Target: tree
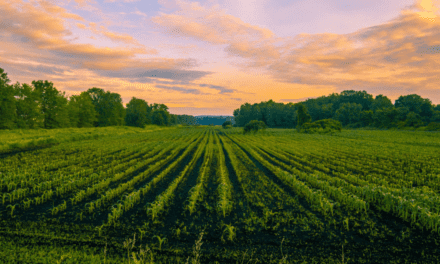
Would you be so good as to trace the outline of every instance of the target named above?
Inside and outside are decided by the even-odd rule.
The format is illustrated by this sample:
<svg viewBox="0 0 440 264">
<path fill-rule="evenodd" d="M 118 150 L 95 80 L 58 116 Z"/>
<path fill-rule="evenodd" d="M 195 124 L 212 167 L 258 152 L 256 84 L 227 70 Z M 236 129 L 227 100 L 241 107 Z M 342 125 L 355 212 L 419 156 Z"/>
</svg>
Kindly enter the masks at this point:
<svg viewBox="0 0 440 264">
<path fill-rule="evenodd" d="M 44 126 L 44 117 L 40 109 L 40 105 L 38 93 L 30 86 L 28 84 L 24 84 L 20 85 L 18 81 L 13 87 L 16 100 L 16 115 L 17 113 L 16 123 L 18 128 L 29 129 L 39 128 Z"/>
<path fill-rule="evenodd" d="M 174 114 L 170 114 L 170 122 L 172 125 L 176 125 L 178 121 L 177 117 L 178 116 Z"/>
<path fill-rule="evenodd" d="M 83 92 L 79 95 L 71 95 L 68 105 L 70 121 L 72 126 L 80 128 L 85 127 L 93 127 L 95 123 L 98 119 L 97 118 L 98 113 L 96 111 L 91 98 L 90 94 L 86 92 Z"/>
<path fill-rule="evenodd" d="M 149 108 L 148 103 L 144 100 L 133 97 L 129 103 L 127 105 L 125 120 L 126 125 L 128 126 L 132 126 L 144 128 L 147 123 L 147 116 Z"/>
<path fill-rule="evenodd" d="M 107 126 L 119 126 L 124 125 L 125 121 L 125 108 L 123 107 L 122 100 L 120 95 L 116 93 L 112 93 L 108 91 L 104 93 L 104 90 L 99 88 L 94 87 L 87 90 L 92 99 L 93 104 L 97 113 L 98 113 L 98 118 L 94 125 L 102 127 Z"/>
<path fill-rule="evenodd" d="M 365 91 L 344 90 L 346 91 L 341 92 L 337 101 L 334 105 L 335 109 L 339 109 L 342 104 L 347 103 L 354 103 L 359 104 L 362 106 L 361 110 L 370 110 L 372 104 L 374 100 L 372 95 L 369 94 Z"/>
<path fill-rule="evenodd" d="M 408 107 L 410 112 L 413 112 L 421 116 L 424 122 L 426 122 L 431 118 L 434 113 L 434 108 L 430 100 L 428 99 L 424 99 L 420 96 L 416 94 L 410 94 L 412 95 L 400 96 L 395 102 L 395 107 Z"/>
<path fill-rule="evenodd" d="M 375 127 L 384 128 L 389 128 L 395 125 L 397 121 L 398 123 L 398 115 L 399 113 L 397 109 L 393 108 L 385 108 L 383 109 L 377 110 L 373 115 L 373 122 Z"/>
<path fill-rule="evenodd" d="M 361 117 L 362 106 L 361 104 L 353 103 L 345 103 L 341 105 L 341 107 L 336 111 L 335 116 L 335 118 L 341 122 L 344 126 L 349 124 L 353 124 L 359 122 Z"/>
<path fill-rule="evenodd" d="M 152 118 L 153 124 L 155 124 L 161 126 L 168 126 L 170 123 L 170 119 L 169 114 L 167 111 L 163 110 L 154 110 L 152 114 Z"/>
<path fill-rule="evenodd" d="M 224 129 L 232 127 L 232 122 L 230 121 L 225 121 L 222 125 L 222 126 Z"/>
<path fill-rule="evenodd" d="M 14 122 L 16 118 L 16 100 L 14 96 L 14 91 L 12 86 L 8 84 L 10 81 L 7 75 L 1 67 L 0 69 L 0 129 L 12 129 L 16 126 Z"/>
<path fill-rule="evenodd" d="M 48 129 L 65 127 L 69 126 L 69 120 L 67 110 L 67 100 L 65 97 L 65 93 L 61 93 L 54 87 L 52 82 L 44 81 L 41 80 L 37 81 L 32 81 L 32 84 L 40 100 L 40 105 L 43 116 L 44 116 L 43 127 Z"/>
<path fill-rule="evenodd" d="M 252 106 L 248 103 L 244 103 L 246 104 L 241 105 L 238 113 L 239 113 L 235 118 L 237 126 L 239 127 L 243 127 L 246 124 L 252 120 Z M 234 111 L 234 116 L 236 112 L 237 111 Z"/>
<path fill-rule="evenodd" d="M 432 116 L 430 121 L 433 122 L 440 122 L 440 111 L 436 110 L 435 110 L 433 115 Z"/>
<path fill-rule="evenodd" d="M 298 120 L 297 124 L 300 128 L 304 123 L 306 123 L 311 121 L 311 116 L 308 114 L 307 110 L 303 104 L 298 104 L 297 109 Z"/>
<path fill-rule="evenodd" d="M 361 121 L 363 126 L 368 126 L 372 124 L 373 124 L 373 118 L 374 112 L 371 110 L 367 110 L 369 111 L 362 111 L 360 117 L 360 123 Z"/>
<path fill-rule="evenodd" d="M 59 128 L 71 127 L 71 126 L 68 109 L 67 104 L 68 106 L 68 100 L 66 96 L 64 91 L 63 93 L 59 93 L 56 98 L 56 111 L 55 115 L 56 127 Z"/>
<path fill-rule="evenodd" d="M 266 125 L 264 122 L 256 120 L 253 120 L 251 121 L 245 125 L 243 132 L 243 134 L 248 134 L 246 133 L 251 132 L 255 133 L 259 131 L 260 130 L 265 130 L 267 126 Z"/>
<path fill-rule="evenodd" d="M 388 108 L 392 108 L 393 106 L 392 102 L 391 101 L 388 97 L 384 96 L 381 93 L 379 96 L 378 94 L 372 103 L 371 110 L 375 111 L 381 109 Z"/>
<path fill-rule="evenodd" d="M 118 94 L 107 91 L 105 95 L 106 101 L 108 102 L 110 111 L 107 111 L 108 113 L 109 126 L 122 126 L 125 124 L 125 120 L 126 110 L 123 105 L 121 96 Z"/>
<path fill-rule="evenodd" d="M 407 118 L 405 122 L 406 126 L 418 128 L 418 127 L 423 126 L 423 123 L 421 119 L 420 115 L 413 112 L 409 112 L 407 116 Z"/>
</svg>

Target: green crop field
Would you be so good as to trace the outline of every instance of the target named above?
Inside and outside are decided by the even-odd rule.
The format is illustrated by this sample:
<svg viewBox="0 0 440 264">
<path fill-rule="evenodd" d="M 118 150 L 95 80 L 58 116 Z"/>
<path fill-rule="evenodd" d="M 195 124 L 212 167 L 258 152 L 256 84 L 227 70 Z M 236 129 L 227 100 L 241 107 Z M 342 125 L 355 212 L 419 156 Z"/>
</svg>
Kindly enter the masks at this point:
<svg viewBox="0 0 440 264">
<path fill-rule="evenodd" d="M 188 127 L 164 127 L 148 126 L 144 129 L 121 127 L 75 129 L 0 131 L 0 263 L 440 263 L 440 134 L 434 132 L 345 130 L 331 135 L 297 133 L 294 129 L 270 129 L 254 134 L 243 134 L 240 128 L 224 129 L 212 126 Z"/>
</svg>

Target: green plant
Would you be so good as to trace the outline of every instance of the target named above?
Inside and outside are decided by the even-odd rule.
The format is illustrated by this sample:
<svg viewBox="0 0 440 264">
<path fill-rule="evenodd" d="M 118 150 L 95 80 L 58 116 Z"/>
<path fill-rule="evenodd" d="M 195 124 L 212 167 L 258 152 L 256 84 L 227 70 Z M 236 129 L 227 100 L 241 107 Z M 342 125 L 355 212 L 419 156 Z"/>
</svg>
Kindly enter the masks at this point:
<svg viewBox="0 0 440 264">
<path fill-rule="evenodd" d="M 154 237 L 157 237 L 159 241 L 159 250 L 161 250 L 162 242 L 163 244 L 164 240 L 166 240 L 166 237 L 163 238 L 163 239 L 159 236 L 155 235 Z"/>
<path fill-rule="evenodd" d="M 129 253 L 133 248 L 135 244 L 135 233 L 134 236 L 133 240 L 129 239 L 126 240 L 123 244 L 124 248 L 127 248 L 128 260 L 130 264 L 130 253 Z"/>
<path fill-rule="evenodd" d="M 13 217 L 13 212 L 15 208 L 18 204 L 14 204 L 16 205 L 8 205 L 7 208 L 11 208 L 11 217 Z"/>
</svg>

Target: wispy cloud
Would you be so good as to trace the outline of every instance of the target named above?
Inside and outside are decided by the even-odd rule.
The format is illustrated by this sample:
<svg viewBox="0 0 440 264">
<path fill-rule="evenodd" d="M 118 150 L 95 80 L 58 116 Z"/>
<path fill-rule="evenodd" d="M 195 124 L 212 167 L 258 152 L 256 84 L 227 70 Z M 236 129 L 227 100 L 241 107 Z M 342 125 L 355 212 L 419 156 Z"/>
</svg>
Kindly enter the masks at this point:
<svg viewBox="0 0 440 264">
<path fill-rule="evenodd" d="M 0 64 L 10 76 L 22 82 L 32 79 L 47 79 L 63 90 L 75 92 L 95 86 L 120 92 L 122 97 L 143 96 L 150 101 L 165 102 L 182 110 L 186 105 L 194 114 L 201 109 L 230 109 L 230 114 L 244 102 L 254 103 L 273 99 L 280 102 L 296 102 L 348 89 L 363 90 L 375 94 L 384 94 L 392 98 L 409 92 L 431 97 L 432 102 L 440 103 L 439 83 L 440 39 L 439 0 L 418 0 L 409 5 L 410 0 L 391 0 L 386 3 L 387 10 L 394 10 L 393 17 L 375 10 L 379 1 L 360 1 L 344 5 L 339 1 L 330 0 L 315 8 L 315 1 L 286 3 L 281 1 L 261 1 L 252 9 L 260 16 L 252 17 L 248 6 L 252 6 L 252 0 L 236 3 L 230 0 L 198 2 L 187 0 L 172 0 L 146 1 L 114 0 L 101 1 L 91 0 L 2 0 L 0 4 Z M 326 30 L 319 30 L 319 22 L 312 29 L 306 21 L 311 17 L 323 22 Z M 379 14 L 392 18 L 384 22 L 364 24 Z M 343 32 L 328 29 L 341 28 L 354 29 Z M 297 29 L 285 33 L 289 27 Z M 401 10 L 403 2 L 407 6 Z M 352 25 L 363 25 L 356 28 Z"/>
</svg>

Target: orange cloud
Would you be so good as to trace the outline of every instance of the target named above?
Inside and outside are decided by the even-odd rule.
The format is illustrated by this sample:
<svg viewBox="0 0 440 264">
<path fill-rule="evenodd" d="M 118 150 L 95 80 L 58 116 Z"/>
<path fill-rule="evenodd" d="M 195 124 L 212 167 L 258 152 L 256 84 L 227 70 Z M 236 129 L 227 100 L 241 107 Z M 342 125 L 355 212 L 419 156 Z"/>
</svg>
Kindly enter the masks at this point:
<svg viewBox="0 0 440 264">
<path fill-rule="evenodd" d="M 210 9 L 200 6 L 198 2 L 189 3 L 181 1 L 176 1 L 180 9 L 176 14 L 166 14 L 161 12 L 159 16 L 153 17 L 152 21 L 172 35 L 181 36 L 187 36 L 209 42 L 215 44 L 223 44 L 238 38 L 243 39 L 255 38 L 260 39 L 266 39 L 270 38 L 274 35 L 270 30 L 249 24 L 231 15 L 227 14 L 216 6 Z"/>
<path fill-rule="evenodd" d="M 440 14 L 439 11 L 440 1 L 436 0 L 418 0 L 415 6 L 420 11 L 416 12 L 421 18 L 426 19 L 433 22 L 437 19 Z"/>
<path fill-rule="evenodd" d="M 57 15 L 63 18 L 70 19 L 78 20 L 80 21 L 84 21 L 84 20 L 81 16 L 71 13 L 66 12 L 66 10 L 65 9 L 60 7 L 53 4 L 48 1 L 42 0 L 41 0 L 38 2 L 40 6 L 42 6 L 45 11 L 53 15 Z"/>
<path fill-rule="evenodd" d="M 267 29 L 252 25 L 244 22 L 240 19 L 226 13 L 217 6 L 208 9 L 204 7 L 200 6 L 198 2 L 189 3 L 182 1 L 175 1 L 175 4 L 180 10 L 173 14 L 160 13 L 160 16 L 153 17 L 152 21 L 161 29 L 173 36 L 180 37 L 188 37 L 204 41 L 213 44 L 230 44 L 225 49 L 230 55 L 256 59 L 255 66 L 259 66 L 266 65 L 269 61 L 279 57 L 279 51 L 271 45 L 275 41 L 273 32 Z M 161 3 L 166 6 L 172 6 L 171 2 L 162 1 Z"/>
<path fill-rule="evenodd" d="M 36 61 L 45 59 L 60 62 L 77 67 L 82 67 L 87 68 L 93 71 L 101 71 L 99 74 L 104 74 L 102 71 L 119 71 L 127 68 L 146 71 L 160 69 L 169 71 L 168 75 L 175 79 L 180 77 L 171 71 L 176 71 L 185 78 L 185 76 L 193 76 L 188 79 L 196 78 L 208 73 L 196 72 L 193 75 L 190 71 L 186 72 L 182 69 L 193 67 L 197 65 L 195 59 L 181 59 L 159 58 L 141 60 L 134 57 L 138 54 L 157 54 L 157 50 L 153 49 L 148 49 L 140 44 L 133 48 L 122 47 L 120 48 L 104 48 L 96 47 L 90 44 L 78 44 L 65 40 L 64 38 L 73 34 L 64 26 L 65 20 L 61 17 L 52 14 L 64 12 L 65 11 L 44 1 L 42 9 L 37 6 L 35 2 L 31 3 L 20 3 L 16 1 L 0 2 L 0 15 L 5 23 L 0 23 L 0 29 L 15 40 L 9 40 L 15 47 L 26 46 L 26 50 L 33 49 L 34 53 L 33 60 Z M 138 43 L 130 36 L 108 32 L 104 26 L 99 27 L 94 23 L 90 23 L 90 29 L 110 38 L 114 40 L 119 40 L 127 42 Z M 123 78 L 128 73 L 118 72 L 111 72 L 109 75 L 115 74 Z M 77 23 L 78 28 L 85 28 L 85 25 Z M 45 58 L 36 54 L 43 54 L 44 50 Z M 33 21 L 33 23 L 28 23 L 28 21 Z"/>
</svg>

